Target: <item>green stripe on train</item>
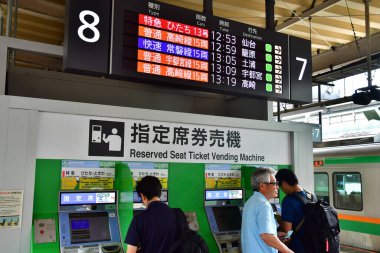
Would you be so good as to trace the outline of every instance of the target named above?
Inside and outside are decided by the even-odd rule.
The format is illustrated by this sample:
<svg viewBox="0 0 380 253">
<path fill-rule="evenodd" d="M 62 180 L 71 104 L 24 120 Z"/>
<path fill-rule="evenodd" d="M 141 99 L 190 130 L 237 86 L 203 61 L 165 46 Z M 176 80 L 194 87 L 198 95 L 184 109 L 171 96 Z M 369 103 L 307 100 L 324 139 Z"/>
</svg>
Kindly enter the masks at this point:
<svg viewBox="0 0 380 253">
<path fill-rule="evenodd" d="M 325 159 L 324 163 L 327 165 L 339 164 L 343 164 L 362 163 L 380 163 L 380 156 L 367 156 L 363 157 L 350 157 L 332 158 L 325 158 Z"/>
<path fill-rule="evenodd" d="M 339 220 L 340 224 L 341 230 L 345 230 L 358 232 L 367 234 L 380 235 L 380 224 L 376 224 L 360 222 L 356 221 L 343 220 Z"/>
</svg>

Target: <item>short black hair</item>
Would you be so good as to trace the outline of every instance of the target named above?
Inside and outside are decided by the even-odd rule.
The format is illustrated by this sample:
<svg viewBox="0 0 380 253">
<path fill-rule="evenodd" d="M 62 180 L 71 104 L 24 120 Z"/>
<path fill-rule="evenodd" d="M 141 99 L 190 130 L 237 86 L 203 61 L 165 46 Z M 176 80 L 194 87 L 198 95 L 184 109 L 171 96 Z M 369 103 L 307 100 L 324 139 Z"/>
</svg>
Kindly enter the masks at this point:
<svg viewBox="0 0 380 253">
<path fill-rule="evenodd" d="M 291 170 L 287 169 L 281 169 L 276 173 L 275 177 L 281 187 L 282 182 L 284 181 L 291 186 L 294 186 L 298 184 L 298 179 L 296 175 Z"/>
<path fill-rule="evenodd" d="M 161 195 L 162 186 L 158 178 L 153 176 L 146 176 L 139 181 L 138 181 L 136 186 L 136 190 L 138 194 L 142 194 L 147 197 L 148 200 L 150 200 L 154 197 L 160 197 Z"/>
</svg>

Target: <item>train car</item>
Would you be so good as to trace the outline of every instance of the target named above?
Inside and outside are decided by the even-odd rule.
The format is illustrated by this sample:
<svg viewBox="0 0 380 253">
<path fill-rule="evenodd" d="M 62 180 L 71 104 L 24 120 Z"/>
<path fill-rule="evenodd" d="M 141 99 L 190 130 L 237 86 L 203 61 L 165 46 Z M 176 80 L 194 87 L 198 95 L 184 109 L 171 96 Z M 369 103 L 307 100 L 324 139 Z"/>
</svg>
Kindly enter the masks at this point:
<svg viewBox="0 0 380 253">
<path fill-rule="evenodd" d="M 341 230 L 341 244 L 380 252 L 380 144 L 367 145 L 327 148 L 318 148 L 314 149 L 314 189 L 316 194 L 319 199 L 323 199 L 336 209 L 339 215 Z"/>
</svg>

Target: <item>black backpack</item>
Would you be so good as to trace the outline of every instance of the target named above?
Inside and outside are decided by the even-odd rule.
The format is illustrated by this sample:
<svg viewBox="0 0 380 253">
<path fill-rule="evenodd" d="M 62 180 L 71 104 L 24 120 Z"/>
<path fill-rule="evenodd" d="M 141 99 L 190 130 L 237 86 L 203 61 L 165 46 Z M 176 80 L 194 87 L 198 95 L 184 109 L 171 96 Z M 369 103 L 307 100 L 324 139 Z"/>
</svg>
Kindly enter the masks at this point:
<svg viewBox="0 0 380 253">
<path fill-rule="evenodd" d="M 202 237 L 195 231 L 191 230 L 188 225 L 185 214 L 183 212 L 180 208 L 173 208 L 174 213 L 175 212 L 179 226 L 180 233 L 179 237 L 171 248 L 169 253 L 210 253 L 206 243 Z"/>
<path fill-rule="evenodd" d="M 307 253 L 339 253 L 340 249 L 340 239 L 339 237 L 340 229 L 338 217 L 336 210 L 323 200 L 314 201 L 316 200 L 315 195 L 309 199 L 299 194 L 295 193 L 294 196 L 301 200 L 304 204 L 304 210 L 305 216 L 295 230 L 295 234 L 303 225 L 304 229 L 303 236 L 300 238 Z"/>
</svg>

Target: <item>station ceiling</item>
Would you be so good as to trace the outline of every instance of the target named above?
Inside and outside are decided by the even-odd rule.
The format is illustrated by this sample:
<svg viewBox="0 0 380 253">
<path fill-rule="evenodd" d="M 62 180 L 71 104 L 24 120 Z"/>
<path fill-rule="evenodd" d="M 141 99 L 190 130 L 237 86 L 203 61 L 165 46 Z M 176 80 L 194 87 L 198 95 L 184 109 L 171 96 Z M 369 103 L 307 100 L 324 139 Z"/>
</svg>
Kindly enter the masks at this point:
<svg viewBox="0 0 380 253">
<path fill-rule="evenodd" d="M 363 42 L 356 43 L 366 37 L 365 24 L 365 5 L 362 0 L 275 0 L 275 17 L 276 31 L 311 40 L 313 58 L 318 66 L 318 61 L 325 62 L 323 66 L 317 68 L 313 67 L 314 72 L 322 70 L 328 66 L 332 69 L 334 66 L 365 57 L 367 53 Z M 18 5 L 17 14 L 16 38 L 63 46 L 64 32 L 65 0 L 17 0 Z M 265 28 L 265 0 L 213 0 L 213 15 Z M 38 56 L 24 52 L 16 52 L 16 65 L 48 69 L 60 70 L 62 66 L 62 60 L 43 56 Z M 380 0 L 371 0 L 370 5 L 370 31 L 373 38 L 372 45 L 380 45 L 380 39 L 377 39 L 380 31 Z M 161 0 L 163 2 L 198 11 L 203 11 L 203 0 Z M 4 18 L 3 30 L 5 35 L 7 16 L 7 4 L 12 1 L 6 0 L 0 0 L 0 11 Z M 337 62 L 337 55 L 332 53 L 343 47 L 347 48 L 347 52 L 354 53 L 350 59 L 345 58 Z M 345 51 L 340 51 L 338 55 L 344 55 Z"/>
</svg>

